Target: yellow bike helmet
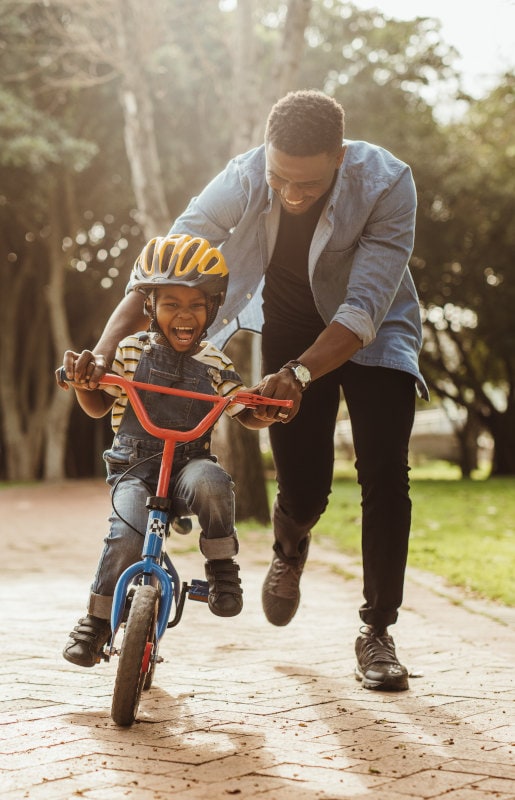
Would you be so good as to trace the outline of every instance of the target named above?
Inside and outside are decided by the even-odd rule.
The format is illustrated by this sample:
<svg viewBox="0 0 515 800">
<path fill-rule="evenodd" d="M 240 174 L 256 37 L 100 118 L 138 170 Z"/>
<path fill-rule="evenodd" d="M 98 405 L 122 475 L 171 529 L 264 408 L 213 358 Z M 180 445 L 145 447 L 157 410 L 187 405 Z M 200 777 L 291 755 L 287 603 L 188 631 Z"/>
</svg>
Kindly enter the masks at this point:
<svg viewBox="0 0 515 800">
<path fill-rule="evenodd" d="M 130 278 L 130 287 L 134 290 L 141 290 L 147 294 L 145 309 L 151 320 L 150 330 L 161 333 L 156 317 L 156 298 L 153 290 L 165 285 L 183 285 L 203 291 L 207 301 L 207 316 L 205 329 L 200 338 L 205 337 L 208 329 L 216 317 L 220 306 L 224 301 L 228 283 L 228 270 L 223 255 L 204 238 L 178 234 L 164 237 L 157 237 L 152 239 L 144 246 L 133 267 Z M 193 344 L 191 350 L 195 349 L 198 343 Z"/>
<path fill-rule="evenodd" d="M 222 253 L 210 245 L 208 241 L 200 237 L 194 237 L 184 234 L 153 238 L 146 244 L 135 262 L 130 278 L 131 289 L 153 289 L 163 285 L 177 284 L 197 288 L 210 297 L 219 297 L 219 305 L 224 301 L 228 283 L 228 270 Z"/>
</svg>

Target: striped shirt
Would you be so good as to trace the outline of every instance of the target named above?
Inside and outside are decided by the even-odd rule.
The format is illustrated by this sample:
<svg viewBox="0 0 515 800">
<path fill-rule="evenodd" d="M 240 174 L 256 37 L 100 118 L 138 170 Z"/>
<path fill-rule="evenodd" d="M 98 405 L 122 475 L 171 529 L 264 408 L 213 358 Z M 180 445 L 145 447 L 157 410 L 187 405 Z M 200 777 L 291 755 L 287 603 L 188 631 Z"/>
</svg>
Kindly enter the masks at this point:
<svg viewBox="0 0 515 800">
<path fill-rule="evenodd" d="M 229 357 L 208 341 L 201 342 L 199 351 L 191 357 L 212 369 L 211 384 L 216 394 L 224 397 L 231 395 L 244 388 L 242 382 L 237 382 L 233 380 L 222 380 L 219 371 L 236 371 Z M 134 334 L 123 339 L 118 346 L 111 370 L 112 373 L 123 377 L 128 380 L 132 381 L 144 347 L 147 342 Z M 106 385 L 101 388 L 105 393 L 115 398 L 111 414 L 111 423 L 113 431 L 117 433 L 128 402 L 128 396 L 122 388 L 114 385 Z M 226 409 L 226 413 L 231 417 L 235 416 L 244 409 L 243 405 L 237 404 Z M 154 333 L 149 337 L 155 337 Z"/>
</svg>

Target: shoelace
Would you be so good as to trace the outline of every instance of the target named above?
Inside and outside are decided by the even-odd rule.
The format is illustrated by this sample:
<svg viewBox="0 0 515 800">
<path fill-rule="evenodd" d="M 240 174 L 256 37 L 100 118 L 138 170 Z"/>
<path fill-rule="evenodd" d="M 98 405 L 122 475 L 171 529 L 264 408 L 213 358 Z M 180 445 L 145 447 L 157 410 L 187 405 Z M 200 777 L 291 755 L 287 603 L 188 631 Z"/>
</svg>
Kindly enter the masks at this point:
<svg viewBox="0 0 515 800">
<path fill-rule="evenodd" d="M 366 635 L 362 641 L 362 654 L 368 663 L 373 663 L 377 662 L 393 664 L 399 664 L 398 660 L 396 656 L 393 640 L 389 635 L 381 636 Z"/>
<path fill-rule="evenodd" d="M 282 561 L 278 558 L 274 558 L 273 565 L 268 583 L 269 587 L 272 591 L 277 589 L 280 583 L 281 595 L 279 596 L 289 599 L 295 598 L 299 590 L 299 577 L 302 572 L 302 568 L 289 565 Z"/>
</svg>

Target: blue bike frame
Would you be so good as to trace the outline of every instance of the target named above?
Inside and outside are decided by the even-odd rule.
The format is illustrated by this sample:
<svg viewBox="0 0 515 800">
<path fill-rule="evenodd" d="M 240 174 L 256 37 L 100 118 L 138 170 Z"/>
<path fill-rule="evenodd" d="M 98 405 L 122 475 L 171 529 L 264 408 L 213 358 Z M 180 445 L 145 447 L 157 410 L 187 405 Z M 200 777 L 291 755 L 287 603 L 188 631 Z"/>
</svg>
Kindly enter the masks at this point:
<svg viewBox="0 0 515 800">
<path fill-rule="evenodd" d="M 151 509 L 142 553 L 142 560 L 128 567 L 121 575 L 115 587 L 111 617 L 111 628 L 112 632 L 111 649 L 117 632 L 121 624 L 125 608 L 127 594 L 131 585 L 142 575 L 142 584 L 148 584 L 157 581 L 160 586 L 160 599 L 156 633 L 157 643 L 161 639 L 166 629 L 171 612 L 173 599 L 178 604 L 180 591 L 178 574 L 167 553 L 163 554 L 166 570 L 159 563 L 169 523 L 169 513 Z"/>
</svg>

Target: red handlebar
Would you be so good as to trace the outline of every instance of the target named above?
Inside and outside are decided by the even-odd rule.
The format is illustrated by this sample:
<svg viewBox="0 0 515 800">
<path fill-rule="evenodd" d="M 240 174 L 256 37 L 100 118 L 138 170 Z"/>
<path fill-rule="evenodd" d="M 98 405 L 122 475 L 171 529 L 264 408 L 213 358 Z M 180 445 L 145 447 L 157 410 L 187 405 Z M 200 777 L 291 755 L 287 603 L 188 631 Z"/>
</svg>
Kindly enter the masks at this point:
<svg viewBox="0 0 515 800">
<path fill-rule="evenodd" d="M 282 407 L 291 408 L 293 404 L 291 400 L 281 400 L 265 397 L 245 391 L 241 391 L 226 397 L 195 392 L 150 384 L 137 381 L 130 381 L 123 377 L 110 373 L 105 373 L 98 385 L 117 385 L 125 390 L 138 419 L 143 428 L 152 435 L 164 441 L 164 449 L 161 465 L 157 490 L 158 495 L 166 495 L 171 473 L 174 451 L 177 442 L 189 442 L 199 438 L 209 430 L 229 405 L 241 404 L 249 408 L 255 408 L 260 405 L 273 405 Z M 212 407 L 195 427 L 186 431 L 179 431 L 157 426 L 150 419 L 139 394 L 140 390 L 191 398 L 211 403 Z M 66 380 L 64 366 L 60 371 L 60 380 Z"/>
<path fill-rule="evenodd" d="M 229 405 L 243 405 L 248 408 L 271 405 L 282 407 L 291 408 L 293 404 L 291 400 L 284 400 L 269 398 L 246 391 L 241 391 L 225 397 L 169 387 L 165 387 L 138 381 L 132 381 L 112 373 L 105 373 L 98 385 L 117 385 L 125 390 L 140 423 L 150 434 L 160 439 L 187 442 L 200 438 L 217 420 Z M 196 427 L 187 431 L 178 431 L 166 428 L 162 428 L 154 424 L 148 415 L 138 391 L 150 391 L 158 393 L 190 398 L 211 403 L 212 407 Z M 66 380 L 63 367 L 61 369 L 61 379 Z"/>
</svg>

